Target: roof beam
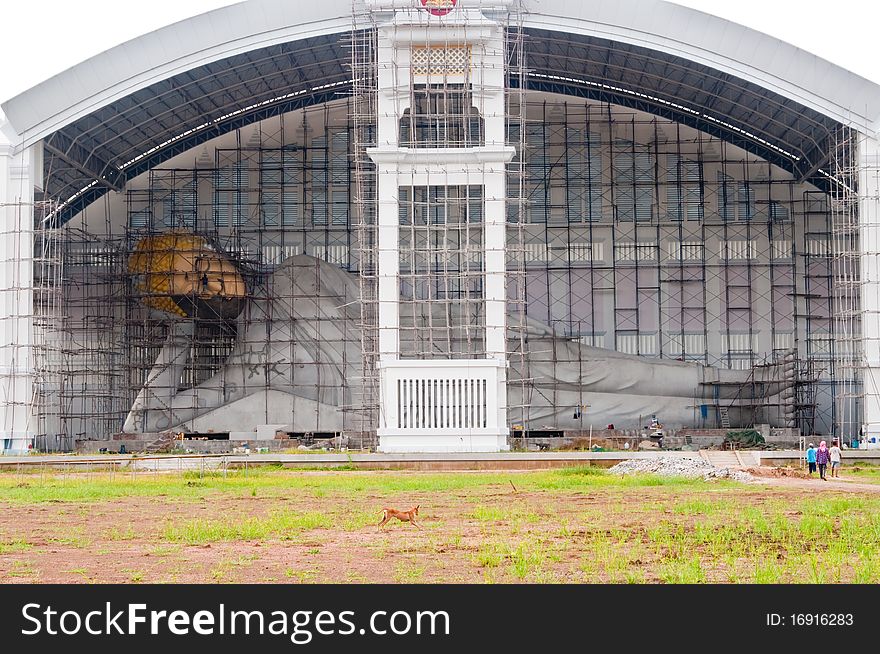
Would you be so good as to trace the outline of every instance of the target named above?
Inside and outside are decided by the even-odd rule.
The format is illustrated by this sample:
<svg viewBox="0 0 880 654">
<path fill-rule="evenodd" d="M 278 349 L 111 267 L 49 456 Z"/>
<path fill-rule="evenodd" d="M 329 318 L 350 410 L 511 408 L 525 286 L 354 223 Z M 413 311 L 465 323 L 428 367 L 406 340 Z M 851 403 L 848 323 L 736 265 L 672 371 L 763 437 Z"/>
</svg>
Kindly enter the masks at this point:
<svg viewBox="0 0 880 654">
<path fill-rule="evenodd" d="M 799 167 L 797 177 L 799 183 L 807 182 L 817 175 L 818 171 L 828 163 L 830 159 L 830 152 L 821 153 L 817 151 L 813 151 L 804 160 L 808 166 Z M 813 156 L 817 156 L 815 163 L 809 164 Z"/>
<path fill-rule="evenodd" d="M 251 111 L 235 115 L 221 122 L 216 123 L 207 128 L 193 133 L 184 138 L 169 144 L 121 171 L 119 179 L 123 184 L 129 180 L 160 165 L 174 156 L 190 150 L 219 136 L 266 119 L 311 106 L 318 105 L 343 98 L 345 93 L 350 93 L 350 85 L 326 89 L 310 94 L 259 107 Z M 62 207 L 56 216 L 58 225 L 63 225 L 98 199 L 107 193 L 109 187 L 95 186 L 84 190 L 68 204 Z"/>
<path fill-rule="evenodd" d="M 123 184 L 119 184 L 123 176 L 119 169 L 68 137 L 60 130 L 44 142 L 44 148 L 49 152 L 97 183 L 111 190 L 119 192 L 123 191 Z"/>
</svg>

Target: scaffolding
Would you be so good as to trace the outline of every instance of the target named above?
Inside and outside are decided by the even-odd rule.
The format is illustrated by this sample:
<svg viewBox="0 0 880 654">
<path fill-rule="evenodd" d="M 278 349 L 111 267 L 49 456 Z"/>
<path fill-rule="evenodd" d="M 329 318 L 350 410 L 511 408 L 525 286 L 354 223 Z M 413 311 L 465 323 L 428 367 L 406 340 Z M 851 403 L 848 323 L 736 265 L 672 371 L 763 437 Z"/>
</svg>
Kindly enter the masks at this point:
<svg viewBox="0 0 880 654">
<path fill-rule="evenodd" d="M 492 19 L 504 25 L 502 41 L 485 43 L 486 17 L 480 3 L 470 3 L 455 14 L 454 29 L 436 32 L 424 29 L 424 43 L 415 38 L 403 56 L 379 60 L 380 31 L 375 4 L 354 3 L 352 57 L 354 87 L 354 164 L 358 197 L 355 218 L 359 246 L 365 402 L 369 410 L 368 428 L 375 433 L 378 424 L 391 424 L 395 419 L 381 413 L 379 360 L 383 353 L 380 323 L 379 261 L 389 254 L 378 233 L 379 215 L 390 201 L 377 199 L 378 173 L 369 150 L 390 146 L 404 148 L 418 157 L 418 151 L 510 147 L 517 157 L 502 176 L 508 195 L 493 198 L 488 176 L 468 168 L 469 155 L 441 170 L 423 174 L 421 167 L 411 171 L 412 182 L 398 181 L 394 210 L 399 217 L 398 242 L 391 245 L 399 261 L 386 263 L 396 269 L 394 357 L 408 362 L 446 360 L 451 363 L 492 358 L 497 353 L 490 341 L 491 330 L 520 334 L 524 328 L 525 310 L 508 296 L 523 297 L 524 262 L 521 231 L 525 202 L 523 197 L 524 41 L 520 3 L 500 12 L 497 3 L 487 3 Z M 419 390 L 414 396 L 412 389 L 397 424 L 440 425 L 451 379 L 398 382 Z M 502 284 L 509 299 L 500 326 L 490 308 L 490 261 L 507 261 Z M 485 396 L 485 381 L 469 388 L 470 400 L 458 398 L 453 412 L 465 413 L 473 400 L 471 427 L 487 427 Z M 501 199 L 505 201 L 507 242 L 502 242 L 503 252 L 492 251 L 488 205 Z M 394 80 L 397 85 L 395 109 L 381 109 L 379 79 Z M 504 124 L 502 142 L 488 140 L 489 124 Z M 412 14 L 393 29 L 409 39 L 407 21 L 419 21 L 419 14 Z M 492 103 L 495 91 L 505 93 L 501 109 Z M 487 87 L 486 79 L 499 79 L 503 89 Z M 449 182 L 467 169 L 466 182 Z M 389 124 L 392 111 L 400 124 Z"/>
<path fill-rule="evenodd" d="M 69 451 L 73 449 L 73 436 L 62 430 L 53 429 L 49 417 L 62 413 L 61 402 L 64 385 L 67 381 L 63 333 L 65 297 L 63 284 L 64 256 L 61 232 L 49 218 L 55 211 L 57 204 L 48 200 L 34 204 L 34 257 L 33 300 L 34 317 L 33 326 L 33 366 L 35 373 L 33 384 L 33 411 L 36 425 L 35 448 L 39 451 Z"/>
<path fill-rule="evenodd" d="M 360 319 L 358 323 L 362 356 L 360 410 L 360 418 L 355 425 L 363 441 L 373 448 L 377 445 L 375 429 L 379 422 L 380 406 L 378 371 L 379 354 L 378 335 L 378 262 L 376 254 L 378 247 L 377 212 L 378 207 L 376 169 L 366 151 L 377 146 L 377 127 L 378 97 L 377 26 L 373 17 L 362 2 L 353 2 L 351 49 L 352 76 L 353 80 L 351 120 L 354 139 L 352 153 L 355 200 L 353 219 L 357 246 Z"/>
<path fill-rule="evenodd" d="M 861 261 L 859 198 L 859 177 L 858 158 L 860 135 L 850 128 L 840 127 L 834 132 L 829 160 L 832 182 L 829 196 L 833 250 L 831 265 L 833 277 L 833 362 L 833 379 L 835 403 L 835 421 L 832 434 L 848 444 L 861 430 L 860 418 L 863 406 L 863 380 L 864 354 L 862 342 Z"/>
<path fill-rule="evenodd" d="M 334 110 L 325 106 L 236 133 L 227 146 L 197 155 L 189 166 L 154 170 L 125 194 L 123 203 L 92 207 L 91 218 L 38 234 L 35 267 L 36 329 L 40 345 L 35 354 L 40 439 L 59 433 L 67 439 L 103 440 L 124 430 L 138 401 L 146 404 L 156 419 L 145 419 L 136 432 L 148 434 L 174 429 L 193 433 L 223 431 L 201 424 L 205 396 L 214 395 L 213 408 L 238 397 L 236 386 L 263 395 L 263 406 L 250 406 L 256 414 L 275 415 L 278 425 L 307 425 L 290 435 L 308 438 L 336 436 L 353 430 L 341 415 L 360 403 L 351 395 L 357 384 L 345 384 L 348 368 L 360 365 L 360 337 L 357 324 L 347 318 L 357 304 L 357 295 L 344 285 L 326 283 L 336 269 L 355 270 L 348 216 L 354 201 L 350 188 L 348 104 L 342 100 Z M 159 264 L 181 245 L 162 243 L 162 236 L 195 237 L 203 244 L 182 269 L 152 271 L 156 277 L 190 285 L 182 291 L 143 283 L 143 272 L 131 269 L 136 254 Z M 227 262 L 243 279 L 244 293 L 236 295 L 241 311 L 216 308 L 202 290 L 201 281 L 224 284 L 224 277 L 199 263 L 214 259 Z M 271 390 L 281 386 L 306 398 L 306 404 L 295 398 L 271 398 Z M 175 357 L 162 359 L 174 341 L 181 349 Z M 339 406 L 339 415 L 328 415 L 323 405 Z M 286 130 L 304 138 L 285 138 Z"/>
<path fill-rule="evenodd" d="M 672 358 L 731 368 L 752 368 L 795 348 L 801 368 L 798 426 L 829 432 L 843 406 L 829 407 L 842 382 L 843 351 L 832 352 L 833 331 L 858 334 L 858 328 L 831 325 L 849 313 L 832 310 L 832 291 L 842 289 L 843 267 L 832 267 L 832 209 L 842 205 L 712 137 L 654 118 L 599 103 L 575 101 L 511 90 L 509 141 L 521 154 L 510 164 L 508 272 L 511 383 L 524 400 L 511 406 L 511 424 L 534 430 L 552 426 L 531 420 L 528 408 L 536 394 L 555 404 L 557 392 L 534 379 L 524 363 L 530 352 L 527 319 L 550 325 L 557 337 L 649 358 Z M 200 235 L 239 266 L 250 281 L 248 302 L 283 260 L 304 254 L 356 275 L 358 318 L 345 329 L 364 357 L 357 362 L 362 385 L 346 407 L 345 431 L 370 440 L 370 425 L 376 425 L 375 334 L 375 180 L 372 166 L 363 155 L 374 137 L 361 94 L 236 133 L 235 140 L 185 168 L 154 170 L 125 197 L 123 225 L 116 205 L 92 208 L 97 218 L 59 228 L 43 245 L 41 281 L 54 279 L 63 292 L 45 295 L 45 324 L 56 324 L 49 358 L 39 365 L 42 374 L 58 377 L 59 397 L 39 413 L 44 421 L 56 414 L 58 423 L 39 432 L 98 437 L 118 431 L 169 335 L 166 320 L 149 312 L 126 264 L 139 241 L 177 229 Z M 194 356 L 181 386 L 202 383 L 223 367 L 233 335 L 226 327 L 204 325 L 193 333 Z M 711 169 L 739 170 L 734 182 L 712 178 Z M 447 261 L 440 270 L 442 283 L 461 276 Z M 442 203 L 451 216 L 468 204 L 448 198 Z M 721 426 L 713 401 L 710 413 L 700 426 Z M 478 344 L 463 333 L 455 342 L 478 353 Z M 419 303 L 408 305 L 411 324 L 434 316 L 413 314 Z M 344 150 L 332 148 L 346 139 L 334 132 L 352 135 Z M 650 179 L 638 177 L 637 167 L 652 171 Z M 274 320 L 272 316 L 255 315 L 244 321 Z M 630 135 L 626 149 L 614 134 Z M 444 237 L 463 226 L 444 226 Z"/>
<path fill-rule="evenodd" d="M 589 393 L 562 372 L 575 369 L 580 380 L 590 364 L 586 348 L 601 348 L 656 361 L 668 359 L 749 372 L 746 384 L 707 383 L 710 391 L 693 397 L 693 427 L 722 428 L 738 410 L 738 424 L 773 423 L 811 433 L 843 433 L 853 427 L 860 410 L 860 321 L 855 133 L 838 131 L 829 167 L 836 182 L 827 194 L 733 145 L 684 125 L 621 106 L 528 90 L 521 8 L 515 4 L 505 15 L 506 144 L 517 152 L 507 167 L 507 289 L 508 424 L 524 431 L 569 431 L 591 427 Z M 379 383 L 377 169 L 367 152 L 378 145 L 378 28 L 365 2 L 354 2 L 350 37 L 352 92 L 323 105 L 302 109 L 237 130 L 134 180 L 123 196 L 109 196 L 64 227 L 38 221 L 35 263 L 35 400 L 41 435 L 102 440 L 123 430 L 140 400 L 169 418 L 152 423 L 146 434 L 176 428 L 198 433 L 215 429 L 202 417 L 221 404 L 251 396 L 267 427 L 283 425 L 292 436 L 344 436 L 351 447 L 374 448 L 380 416 Z M 403 358 L 464 359 L 486 357 L 484 194 L 481 180 L 452 185 L 439 178 L 400 190 L 400 338 Z M 244 282 L 240 313 L 229 316 L 202 301 L 200 267 L 183 270 L 189 291 L 175 294 L 146 287 L 130 261 L 145 242 L 174 233 L 194 234 L 217 260 L 231 263 Z M 398 136 L 409 146 L 464 147 L 485 142 L 485 108 L 449 77 L 428 88 L 414 88 Z M 454 71 L 456 43 L 448 42 L 442 59 L 433 59 L 426 42 L 417 65 L 428 71 Z M 771 400 L 760 390 L 769 383 L 791 385 L 791 394 Z M 545 326 L 552 339 L 536 337 L 536 325 Z M 551 365 L 539 371 L 533 362 L 540 357 Z M 216 404 L 200 404 L 213 392 Z"/>
<path fill-rule="evenodd" d="M 829 208 L 814 201 L 823 194 L 734 147 L 686 127 L 596 103 L 582 104 L 550 96 L 542 103 L 532 96 L 529 105 L 528 184 L 529 224 L 525 226 L 529 316 L 553 327 L 556 334 L 585 344 L 649 358 L 672 358 L 725 368 L 747 370 L 798 353 L 799 359 L 817 364 L 830 356 L 821 318 L 831 317 L 830 270 L 824 269 L 821 288 L 811 260 L 827 261 L 831 252 Z M 811 394 L 800 397 L 793 426 L 812 430 L 820 403 L 830 409 L 819 414 L 820 429 L 831 429 L 830 397 Z M 721 427 L 721 401 L 710 401 L 701 426 Z M 796 383 L 806 388 L 805 370 Z M 789 407 L 776 411 L 780 420 Z"/>
</svg>

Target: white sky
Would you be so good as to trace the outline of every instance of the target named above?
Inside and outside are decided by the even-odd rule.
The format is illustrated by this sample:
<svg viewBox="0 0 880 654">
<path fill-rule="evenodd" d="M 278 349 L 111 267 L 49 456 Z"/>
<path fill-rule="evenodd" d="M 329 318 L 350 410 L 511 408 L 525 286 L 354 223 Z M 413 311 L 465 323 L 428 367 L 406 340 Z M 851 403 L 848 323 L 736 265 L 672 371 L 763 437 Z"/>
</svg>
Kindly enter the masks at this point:
<svg viewBox="0 0 880 654">
<path fill-rule="evenodd" d="M 223 6 L 234 4 L 234 0 L 38 0 L 12 2 L 7 0 L 0 9 L 0 101 L 6 100 L 75 64 L 130 39 L 176 21 Z M 875 0 L 710 0 L 677 0 L 677 4 L 685 5 L 732 20 L 775 36 L 880 83 L 880 67 L 875 47 L 880 26 L 880 3 Z M 316 0 L 288 0 L 292 2 L 310 2 Z"/>
</svg>

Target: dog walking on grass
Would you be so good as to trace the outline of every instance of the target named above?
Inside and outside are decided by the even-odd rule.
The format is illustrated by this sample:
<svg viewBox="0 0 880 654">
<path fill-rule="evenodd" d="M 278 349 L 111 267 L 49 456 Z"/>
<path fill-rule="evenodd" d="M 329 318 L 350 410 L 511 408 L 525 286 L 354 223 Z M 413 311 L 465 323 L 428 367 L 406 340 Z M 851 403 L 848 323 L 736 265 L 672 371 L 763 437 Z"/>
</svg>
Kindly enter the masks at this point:
<svg viewBox="0 0 880 654">
<path fill-rule="evenodd" d="M 391 508 L 383 508 L 383 514 L 382 519 L 378 526 L 381 530 L 393 517 L 403 522 L 408 522 L 419 529 L 423 528 L 415 522 L 415 518 L 418 516 L 420 506 L 418 505 L 408 511 L 401 511 Z"/>
</svg>

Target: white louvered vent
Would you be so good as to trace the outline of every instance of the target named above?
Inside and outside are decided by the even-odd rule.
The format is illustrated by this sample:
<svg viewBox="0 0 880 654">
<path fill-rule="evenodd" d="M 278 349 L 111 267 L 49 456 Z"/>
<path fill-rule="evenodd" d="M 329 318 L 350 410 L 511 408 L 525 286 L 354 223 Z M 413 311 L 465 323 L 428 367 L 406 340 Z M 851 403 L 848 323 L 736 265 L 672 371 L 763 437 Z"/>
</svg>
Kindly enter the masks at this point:
<svg viewBox="0 0 880 654">
<path fill-rule="evenodd" d="M 288 245 L 284 246 L 264 246 L 262 251 L 264 264 L 273 265 L 278 265 L 289 258 L 300 254 L 300 246 L 294 245 Z"/>
<path fill-rule="evenodd" d="M 737 260 L 750 260 L 756 258 L 757 246 L 757 242 L 753 240 L 736 240 L 732 241 L 721 241 L 719 244 L 719 255 L 722 260 L 732 261 Z"/>
<path fill-rule="evenodd" d="M 574 341 L 586 345 L 600 348 L 604 347 L 605 338 L 605 334 L 604 333 L 600 334 L 583 335 L 574 340 Z"/>
<path fill-rule="evenodd" d="M 677 358 L 680 357 L 701 357 L 705 354 L 706 348 L 706 338 L 704 334 L 669 334 L 666 350 L 666 356 Z"/>
<path fill-rule="evenodd" d="M 704 252 L 704 246 L 702 242 L 695 242 L 695 241 L 681 242 L 675 241 L 667 243 L 667 248 L 669 259 L 677 261 L 694 261 L 699 262 L 703 260 Z"/>
<path fill-rule="evenodd" d="M 397 380 L 397 428 L 410 430 L 415 429 L 481 429 L 487 427 L 487 381 L 482 379 L 434 379 L 410 378 Z"/>
<path fill-rule="evenodd" d="M 778 333 L 774 335 L 774 349 L 779 350 L 789 350 L 795 348 L 795 339 L 793 333 Z"/>
<path fill-rule="evenodd" d="M 747 334 L 722 334 L 722 351 L 732 353 L 750 353 L 757 350 L 757 333 L 751 335 Z"/>
<path fill-rule="evenodd" d="M 549 252 L 546 243 L 524 243 L 525 255 L 525 259 L 526 263 L 545 263 L 549 261 Z"/>
<path fill-rule="evenodd" d="M 658 244 L 655 242 L 640 242 L 638 243 L 620 243 L 615 245 L 615 261 L 658 261 Z"/>
<path fill-rule="evenodd" d="M 781 240 L 772 240 L 772 258 L 775 260 L 787 260 L 792 258 L 793 246 L 791 241 Z"/>
<path fill-rule="evenodd" d="M 571 243 L 569 247 L 569 255 L 572 262 L 604 261 L 604 243 Z"/>
<path fill-rule="evenodd" d="M 626 354 L 648 356 L 656 355 L 658 353 L 657 334 L 619 334 L 617 338 L 617 350 Z"/>
<path fill-rule="evenodd" d="M 821 257 L 826 257 L 832 255 L 832 250 L 828 241 L 824 239 L 808 239 L 806 242 L 806 251 L 810 256 Z"/>
<path fill-rule="evenodd" d="M 313 246 L 313 255 L 314 257 L 336 265 L 346 265 L 349 263 L 348 258 L 349 248 L 345 245 L 332 245 L 328 246 Z"/>
</svg>

